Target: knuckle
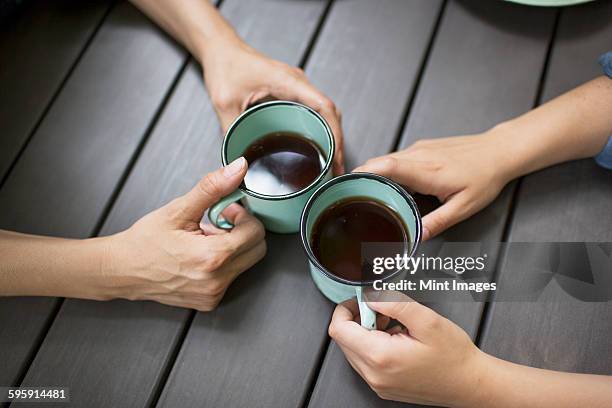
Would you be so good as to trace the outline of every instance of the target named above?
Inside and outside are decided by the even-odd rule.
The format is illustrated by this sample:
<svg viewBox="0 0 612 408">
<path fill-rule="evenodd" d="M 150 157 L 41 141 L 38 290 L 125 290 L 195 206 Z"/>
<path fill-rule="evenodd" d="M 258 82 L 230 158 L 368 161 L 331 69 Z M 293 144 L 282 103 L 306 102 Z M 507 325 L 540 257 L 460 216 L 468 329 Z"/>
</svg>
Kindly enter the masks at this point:
<svg viewBox="0 0 612 408">
<path fill-rule="evenodd" d="M 433 229 L 437 231 L 444 229 L 444 226 L 448 224 L 449 221 L 447 216 L 444 214 L 439 214 L 431 220 L 431 224 L 433 225 Z"/>
<path fill-rule="evenodd" d="M 215 175 L 215 173 L 208 173 L 205 177 L 200 180 L 197 185 L 200 192 L 205 195 L 213 194 L 220 195 L 222 194 L 223 190 L 221 183 Z"/>
<path fill-rule="evenodd" d="M 265 229 L 263 225 L 258 219 L 253 216 L 249 214 L 248 216 L 251 217 L 250 222 L 252 222 L 254 226 L 252 236 L 250 239 L 253 239 L 256 243 L 265 239 L 266 233 Z"/>
<path fill-rule="evenodd" d="M 334 112 L 336 111 L 336 107 L 333 101 L 332 102 L 330 98 L 324 97 L 321 101 L 321 105 L 322 109 Z"/>
<path fill-rule="evenodd" d="M 259 260 L 265 257 L 265 256 L 267 252 L 267 244 L 264 240 L 262 244 L 262 246 L 261 244 L 257 253 L 257 259 Z"/>
<path fill-rule="evenodd" d="M 337 150 L 341 153 L 343 153 L 343 149 L 342 151 L 344 145 L 344 141 L 342 137 L 337 137 L 335 138 L 336 146 Z"/>
<path fill-rule="evenodd" d="M 206 294 L 212 298 L 211 300 L 218 303 L 225 292 L 227 285 L 225 281 L 220 279 L 214 279 L 209 282 L 206 287 Z"/>
<path fill-rule="evenodd" d="M 208 272 L 217 270 L 224 266 L 230 258 L 231 254 L 229 249 L 225 248 L 225 249 L 217 251 L 211 256 L 206 260 L 204 269 Z"/>
<path fill-rule="evenodd" d="M 381 391 L 384 387 L 385 386 L 385 382 L 382 378 L 382 377 L 375 373 L 369 372 L 365 374 L 365 379 L 369 386 L 377 393 Z"/>
<path fill-rule="evenodd" d="M 171 220 L 175 220 L 184 218 L 185 206 L 184 197 L 177 197 L 164 206 L 146 215 L 137 221 L 133 226 L 145 226 L 149 222 L 155 220 L 156 215 L 160 215 L 162 219 Z M 157 220 L 153 222 L 159 222 Z"/>
<path fill-rule="evenodd" d="M 439 329 L 442 323 L 442 319 L 437 314 L 431 313 L 427 313 L 426 315 L 422 317 L 422 324 L 425 329 L 429 331 L 435 331 Z"/>
<path fill-rule="evenodd" d="M 205 268 L 196 269 L 190 272 L 189 275 L 190 278 L 196 281 L 203 281 L 209 278 L 209 273 L 208 268 L 204 267 Z"/>
<path fill-rule="evenodd" d="M 388 156 L 378 159 L 381 166 L 387 170 L 390 171 L 394 171 L 397 167 L 398 166 L 397 159 L 393 157 Z"/>
<path fill-rule="evenodd" d="M 391 362 L 389 356 L 386 351 L 387 350 L 381 349 L 376 349 L 371 352 L 370 359 L 370 361 L 372 366 L 378 368 L 383 368 L 385 367 Z"/>
<path fill-rule="evenodd" d="M 219 89 L 211 94 L 211 99 L 216 108 L 223 111 L 231 109 L 234 103 L 235 98 L 232 92 L 226 89 Z"/>
<path fill-rule="evenodd" d="M 237 251 L 239 247 L 239 243 L 237 242 L 236 241 L 235 237 L 231 236 L 231 233 L 223 236 L 223 248 L 221 251 L 221 257 L 225 259 L 226 261 L 229 256 Z"/>
<path fill-rule="evenodd" d="M 393 400 L 393 399 L 390 395 L 385 392 L 376 392 L 377 396 L 382 399 L 385 400 Z"/>
<path fill-rule="evenodd" d="M 335 339 L 338 333 L 337 328 L 337 327 L 333 322 L 329 325 L 328 330 L 328 334 L 331 338 Z"/>
<path fill-rule="evenodd" d="M 210 312 L 214 310 L 215 310 L 219 303 L 220 302 L 211 302 L 209 303 L 203 303 L 198 305 L 195 309 L 199 311 L 206 312 Z"/>
</svg>

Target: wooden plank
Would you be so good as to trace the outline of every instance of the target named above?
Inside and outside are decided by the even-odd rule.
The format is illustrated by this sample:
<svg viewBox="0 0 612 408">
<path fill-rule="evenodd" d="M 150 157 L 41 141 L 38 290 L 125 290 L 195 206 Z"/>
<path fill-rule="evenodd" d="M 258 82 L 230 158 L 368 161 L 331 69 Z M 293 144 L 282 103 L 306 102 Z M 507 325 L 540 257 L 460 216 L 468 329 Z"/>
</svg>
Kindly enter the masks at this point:
<svg viewBox="0 0 612 408">
<path fill-rule="evenodd" d="M 547 46 L 552 32 L 555 10 L 517 5 L 503 2 L 454 1 L 449 3 L 441 28 L 423 79 L 423 85 L 418 94 L 401 142 L 401 148 L 405 148 L 419 139 L 478 133 L 532 108 L 535 102 L 540 77 L 546 56 Z M 439 239 L 445 241 L 496 243 L 501 240 L 514 187 L 513 183 L 508 185 L 491 205 L 468 220 L 445 232 Z M 448 303 L 434 305 L 438 311 L 457 323 L 474 336 L 479 323 L 482 304 L 464 302 L 460 304 Z M 497 252 L 493 247 L 488 253 L 491 266 L 496 262 Z M 509 55 L 521 64 L 513 64 L 508 59 Z"/>
<path fill-rule="evenodd" d="M 213 313 L 198 313 L 159 401 L 159 406 L 239 406 L 294 405 L 304 389 L 304 378 L 314 374 L 314 365 L 303 367 L 308 358 L 320 351 L 320 344 L 313 344 L 298 350 L 287 343 L 286 330 L 294 325 L 296 316 L 300 316 L 300 323 L 312 327 L 320 316 L 329 312 L 325 304 L 317 303 L 318 294 L 312 286 L 301 289 L 305 301 L 291 305 L 287 296 L 303 285 L 303 256 L 297 238 L 268 234 L 269 253 L 264 261 L 246 273 L 231 286 L 220 307 Z M 262 0 L 246 2 L 233 1 L 224 4 L 222 10 L 248 42 L 273 57 L 294 65 L 298 64 L 307 48 L 325 8 L 323 2 L 281 2 Z M 187 135 L 188 141 L 181 153 L 182 160 L 191 163 L 191 169 L 181 192 L 186 190 L 203 174 L 218 166 L 221 141 L 212 109 L 207 99 L 195 105 L 198 110 L 191 111 L 182 109 L 180 118 L 185 118 L 185 126 L 198 130 Z M 164 130 L 165 135 L 158 146 L 161 155 L 171 141 L 172 133 Z M 271 350 L 278 355 L 278 360 L 268 360 Z M 249 370 L 241 363 L 246 360 L 254 362 Z M 259 374 L 266 372 L 271 373 L 253 378 L 253 368 Z M 206 152 L 208 160 L 204 161 L 197 152 Z M 207 140 L 202 140 L 201 127 L 208 136 Z M 248 388 L 243 386 L 243 381 L 249 381 Z M 202 367 L 215 367 L 203 371 Z M 293 389 L 286 384 L 296 384 Z M 194 121 L 202 126 L 193 126 Z"/>
<path fill-rule="evenodd" d="M 156 401 L 158 388 L 165 380 L 191 314 L 189 310 L 164 306 L 150 302 L 94 302 L 67 300 L 48 335 L 28 376 L 28 381 L 33 384 L 55 382 L 69 385 L 73 391 L 73 403 L 77 405 L 100 406 L 150 405 Z M 192 62 L 177 85 L 139 157 L 102 229 L 102 234 L 109 234 L 127 228 L 138 218 L 190 189 L 202 175 L 220 165 L 220 149 L 221 137 L 218 123 L 203 84 L 201 70 Z M 325 6 L 323 2 L 300 1 L 290 2 L 227 0 L 221 10 L 249 43 L 273 57 L 290 62 L 297 63 L 307 46 Z"/>
<path fill-rule="evenodd" d="M 553 26 L 554 10 L 538 8 L 528 8 L 504 2 L 456 1 L 447 3 L 422 80 L 401 139 L 400 148 L 404 148 L 419 139 L 480 132 L 501 121 L 531 108 L 536 96 L 539 76 L 545 60 L 547 46 Z M 340 349 L 332 340 L 310 404 L 314 407 L 324 406 L 345 407 L 395 406 L 400 404 L 379 399 L 347 363 Z M 500 241 L 511 198 L 512 188 L 507 188 L 495 203 L 472 219 L 453 228 L 438 238 L 438 242 L 449 241 L 495 243 Z M 464 299 L 458 302 L 428 303 L 430 307 L 459 324 L 474 338 L 484 305 Z M 494 262 L 497 254 L 496 247 L 491 245 L 488 262 Z M 507 55 L 512 55 L 520 64 L 509 66 Z M 502 71 L 504 81 L 499 80 Z"/>
<path fill-rule="evenodd" d="M 0 182 L 3 178 L 46 108 L 66 77 L 109 7 L 109 2 L 105 0 L 81 1 L 63 0 L 51 2 L 31 2 L 24 4 L 18 12 L 0 26 L 0 83 L 2 87 L 0 94 L 0 123 L 2 127 L 2 137 L 0 137 Z"/>
<path fill-rule="evenodd" d="M 600 303 L 578 301 L 562 289 L 557 280 L 552 280 L 537 302 L 492 303 L 482 338 L 482 347 L 485 351 L 518 363 L 563 371 L 612 374 L 612 350 L 609 345 L 612 334 L 612 302 Z M 538 242 L 567 242 L 612 241 L 612 213 L 609 206 L 612 201 L 612 173 L 597 166 L 592 159 L 588 159 L 555 166 L 525 177 L 521 186 L 510 236 L 511 241 Z M 554 47 L 544 93 L 548 100 L 585 81 L 602 74 L 596 63 L 597 57 L 610 49 L 612 36 L 612 2 L 597 2 L 589 5 L 564 9 L 560 20 L 558 37 Z M 538 287 L 533 274 L 512 264 L 507 258 L 500 272 L 498 295 L 502 296 L 506 285 L 528 291 Z M 580 285 L 575 281 L 570 281 L 565 285 Z"/>
<path fill-rule="evenodd" d="M 442 1 L 425 1 L 421 0 L 406 2 L 392 0 L 379 2 L 351 1 L 339 2 L 333 6 L 329 22 L 324 28 L 321 38 L 317 43 L 307 68 L 310 77 L 314 84 L 325 91 L 342 111 L 344 120 L 343 126 L 346 140 L 345 147 L 346 166 L 349 170 L 363 163 L 366 159 L 389 152 L 395 142 L 409 95 L 413 91 L 416 78 Z"/>
<path fill-rule="evenodd" d="M 154 115 L 158 105 L 169 88 L 185 57 L 182 53 L 130 5 L 122 3 L 113 10 L 68 80 L 5 184 L 0 195 L 0 227 L 25 232 L 72 237 L 87 237 L 93 233 L 95 226 Z M 44 298 L 33 299 L 16 298 L 0 300 L 0 327 L 0 360 L 12 362 L 11 366 L 2 371 L 2 384 L 11 384 L 19 378 L 23 363 L 27 366 L 31 353 L 35 352 L 40 336 L 44 335 L 46 322 L 53 316 L 54 299 Z M 53 382 L 37 382 L 35 374 L 31 373 L 26 383 L 37 385 Z"/>
<path fill-rule="evenodd" d="M 543 100 L 547 101 L 585 82 L 602 74 L 601 68 L 597 61 L 600 55 L 612 49 L 612 2 L 597 2 L 596 3 L 563 9 L 560 16 L 558 31 L 552 52 L 550 64 L 551 68 L 546 80 L 546 85 L 543 91 Z"/>
<path fill-rule="evenodd" d="M 306 260 L 297 237 L 268 234 L 269 253 L 264 261 L 238 279 L 228 292 L 220 308 L 212 314 L 197 314 L 160 400 L 160 406 L 298 406 L 305 402 L 326 343 L 327 326 L 332 306 L 316 289 L 310 279 Z M 311 80 L 336 101 L 344 113 L 349 164 L 364 161 L 368 154 L 363 145 L 380 150 L 383 145 L 391 146 L 403 114 L 403 109 L 417 73 L 440 3 L 427 0 L 417 2 L 387 1 L 383 2 L 357 1 L 335 3 L 331 9 L 306 69 Z M 380 77 L 390 81 L 363 81 L 371 72 L 375 63 L 384 58 L 388 63 L 376 66 Z M 385 52 L 378 40 L 384 36 L 388 44 L 395 44 L 394 53 Z M 381 135 L 374 144 L 367 142 L 372 134 Z M 363 55 L 371 56 L 372 65 L 363 64 Z M 410 12 L 419 13 L 414 17 L 406 19 Z M 375 107 L 377 114 L 366 114 Z"/>
</svg>

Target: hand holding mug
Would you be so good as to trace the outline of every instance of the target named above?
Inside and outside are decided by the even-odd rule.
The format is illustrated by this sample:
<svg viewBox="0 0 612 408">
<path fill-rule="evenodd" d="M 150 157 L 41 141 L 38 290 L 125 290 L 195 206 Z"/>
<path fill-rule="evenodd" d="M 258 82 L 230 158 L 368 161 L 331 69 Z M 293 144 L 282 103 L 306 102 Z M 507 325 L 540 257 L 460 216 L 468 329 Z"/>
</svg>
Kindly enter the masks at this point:
<svg viewBox="0 0 612 408">
<path fill-rule="evenodd" d="M 107 298 L 125 298 L 133 300 L 152 300 L 166 304 L 206 311 L 214 309 L 220 301 L 229 285 L 235 278 L 262 258 L 266 253 L 265 233 L 262 224 L 239 205 L 231 205 L 223 212 L 223 216 L 235 225 L 230 232 L 208 225 L 200 224 L 205 210 L 218 200 L 238 187 L 247 172 L 246 160 L 239 158 L 227 166 L 207 175 L 188 193 L 140 219 L 129 229 L 111 237 L 109 251 L 112 255 L 108 273 L 110 280 Z"/>
<path fill-rule="evenodd" d="M 386 330 L 366 330 L 357 323 L 358 309 L 355 299 L 337 305 L 329 327 L 329 334 L 341 348 L 350 364 L 377 394 L 384 399 L 430 405 L 457 406 L 479 406 L 479 383 L 482 379 L 485 354 L 478 349 L 463 330 L 447 319 L 400 293 L 394 293 L 393 301 L 368 302 L 368 306 L 374 311 L 399 321 L 406 329 L 396 326 Z M 372 292 L 368 292 L 365 299 L 371 298 Z"/>
<path fill-rule="evenodd" d="M 331 100 L 311 84 L 302 70 L 279 61 L 268 58 L 243 42 L 237 39 L 233 41 L 209 44 L 214 49 L 207 53 L 210 57 L 203 60 L 205 76 L 205 82 L 221 124 L 224 133 L 238 116 L 249 107 L 262 100 L 288 100 L 301 103 L 313 109 L 323 116 L 331 128 L 335 141 L 335 150 L 333 166 L 334 175 L 344 173 L 343 144 L 343 136 L 340 111 Z"/>
<path fill-rule="evenodd" d="M 370 172 L 385 176 L 421 194 L 436 196 L 444 204 L 434 211 L 423 217 L 423 239 L 426 240 L 439 234 L 450 227 L 468 218 L 492 202 L 507 183 L 515 177 L 505 146 L 511 138 L 504 137 L 495 130 L 479 135 L 462 136 L 418 141 L 404 150 L 369 160 L 363 165 L 354 170 L 358 172 Z"/>
</svg>

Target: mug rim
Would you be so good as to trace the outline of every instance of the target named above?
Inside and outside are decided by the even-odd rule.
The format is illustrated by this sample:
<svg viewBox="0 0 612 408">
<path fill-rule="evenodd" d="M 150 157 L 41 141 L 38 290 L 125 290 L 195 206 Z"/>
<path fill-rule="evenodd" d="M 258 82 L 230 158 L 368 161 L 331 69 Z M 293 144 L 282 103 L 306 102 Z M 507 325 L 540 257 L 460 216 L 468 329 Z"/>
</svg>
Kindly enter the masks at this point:
<svg viewBox="0 0 612 408">
<path fill-rule="evenodd" d="M 332 186 L 348 180 L 364 178 L 377 181 L 390 187 L 400 194 L 405 201 L 407 202 L 415 217 L 416 229 L 416 234 L 413 241 L 413 245 L 410 251 L 407 251 L 410 258 L 415 254 L 421 241 L 422 233 L 422 219 L 416 203 L 413 198 L 403 187 L 386 177 L 377 174 L 366 172 L 357 172 L 355 173 L 350 173 L 335 177 L 325 183 L 318 188 L 309 199 L 304 208 L 300 220 L 300 237 L 302 242 L 302 246 L 310 262 L 317 267 L 318 270 L 334 281 L 352 286 L 368 286 L 378 279 L 363 281 L 352 281 L 338 276 L 332 273 L 319 262 L 312 250 L 307 234 L 306 227 L 306 223 L 309 212 L 316 199 Z M 399 269 L 379 280 L 389 280 L 398 274 L 403 270 Z"/>
<path fill-rule="evenodd" d="M 319 182 L 325 178 L 332 166 L 335 153 L 335 139 L 330 127 L 325 119 L 317 112 L 313 109 L 303 104 L 297 102 L 284 100 L 275 100 L 255 105 L 245 111 L 236 118 L 232 123 L 225 134 L 223 141 L 221 154 L 222 164 L 224 166 L 228 165 L 227 156 L 228 142 L 233 132 L 238 125 L 250 115 L 259 110 L 272 106 L 279 105 L 294 106 L 304 109 L 310 113 L 321 122 L 330 141 L 330 152 L 326 160 L 325 165 L 318 177 L 313 180 L 309 185 L 297 191 L 288 194 L 280 195 L 272 195 L 264 194 L 248 189 L 242 181 L 238 189 L 246 194 L 260 199 L 274 201 L 290 199 L 299 196 L 312 190 Z"/>
</svg>

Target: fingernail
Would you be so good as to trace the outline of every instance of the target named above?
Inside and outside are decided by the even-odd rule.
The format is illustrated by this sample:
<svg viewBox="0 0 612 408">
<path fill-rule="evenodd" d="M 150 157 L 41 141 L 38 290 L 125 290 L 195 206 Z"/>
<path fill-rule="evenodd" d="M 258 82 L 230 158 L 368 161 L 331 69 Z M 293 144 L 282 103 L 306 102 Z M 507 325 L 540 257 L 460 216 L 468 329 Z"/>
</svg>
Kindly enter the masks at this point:
<svg viewBox="0 0 612 408">
<path fill-rule="evenodd" d="M 230 178 L 238 173 L 242 170 L 246 163 L 246 161 L 244 157 L 239 157 L 223 168 L 223 174 L 226 178 Z"/>
<path fill-rule="evenodd" d="M 425 241 L 429 239 L 431 235 L 431 234 L 430 230 L 426 227 L 423 227 L 423 241 Z"/>
</svg>

